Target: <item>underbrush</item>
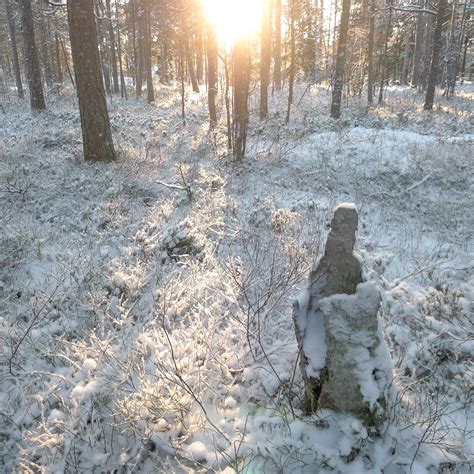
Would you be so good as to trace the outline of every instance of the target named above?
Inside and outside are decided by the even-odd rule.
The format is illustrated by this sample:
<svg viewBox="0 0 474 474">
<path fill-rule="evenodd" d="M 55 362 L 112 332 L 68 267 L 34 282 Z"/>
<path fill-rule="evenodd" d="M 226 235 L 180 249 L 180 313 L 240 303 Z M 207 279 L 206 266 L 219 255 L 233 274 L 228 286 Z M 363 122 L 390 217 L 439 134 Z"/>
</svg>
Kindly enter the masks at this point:
<svg viewBox="0 0 474 474">
<path fill-rule="evenodd" d="M 59 99 L 46 119 L 8 111 L 10 136 L 1 136 L 8 150 L 1 163 L 0 348 L 0 467 L 7 471 L 42 472 L 140 471 L 315 472 L 360 472 L 385 469 L 434 469 L 448 462 L 461 471 L 474 453 L 472 430 L 472 264 L 469 162 L 469 136 L 462 136 L 468 119 L 461 109 L 467 98 L 455 100 L 429 118 L 408 104 L 414 91 L 390 91 L 385 106 L 366 111 L 355 103 L 347 111 L 347 123 L 336 123 L 313 111 L 323 109 L 329 97 L 316 86 L 306 93 L 287 128 L 276 114 L 251 132 L 248 159 L 234 164 L 225 150 L 224 126 L 210 133 L 204 119 L 205 96 L 190 101 L 186 128 L 174 111 L 175 90 L 160 89 L 161 109 L 134 102 L 116 102 L 110 105 L 120 160 L 109 165 L 80 162 L 79 122 L 69 96 Z M 292 302 L 320 253 L 333 205 L 342 201 L 355 201 L 360 210 L 359 245 L 367 277 L 377 280 L 383 299 L 381 318 L 395 368 L 393 384 L 397 392 L 383 437 L 373 438 L 356 418 L 326 410 L 306 418 L 301 409 L 302 383 L 291 314 Z M 425 135 L 434 122 L 439 135 Z M 285 101 L 275 96 L 274 109 Z M 58 128 L 44 128 L 44 120 Z M 460 137 L 446 137 L 445 129 Z"/>
</svg>

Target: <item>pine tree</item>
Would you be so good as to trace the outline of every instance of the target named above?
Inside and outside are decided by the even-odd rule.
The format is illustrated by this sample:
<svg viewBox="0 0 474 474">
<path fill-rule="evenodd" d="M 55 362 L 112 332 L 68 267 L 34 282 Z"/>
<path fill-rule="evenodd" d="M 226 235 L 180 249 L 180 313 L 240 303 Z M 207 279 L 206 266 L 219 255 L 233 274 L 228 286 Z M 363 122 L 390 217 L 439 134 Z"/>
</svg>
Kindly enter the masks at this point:
<svg viewBox="0 0 474 474">
<path fill-rule="evenodd" d="M 44 96 L 42 79 L 38 54 L 36 43 L 31 0 L 19 0 L 22 16 L 22 21 L 24 48 L 24 53 L 29 87 L 31 108 L 36 111 L 44 110 L 46 107 Z"/>
<path fill-rule="evenodd" d="M 339 34 L 337 54 L 336 60 L 335 75 L 333 85 L 331 109 L 331 117 L 336 119 L 340 117 L 340 112 L 344 79 L 344 70 L 346 59 L 347 40 L 349 25 L 351 0 L 343 0 L 341 18 L 339 29 Z"/>
<path fill-rule="evenodd" d="M 79 105 L 83 141 L 84 159 L 106 161 L 115 159 L 115 152 L 112 137 L 99 55 L 97 34 L 93 0 L 68 0 L 67 7 L 69 29 Z"/>
<path fill-rule="evenodd" d="M 444 24 L 444 17 L 447 4 L 447 0 L 439 0 L 437 8 L 436 24 L 432 49 L 430 66 L 427 87 L 424 106 L 424 110 L 432 110 L 433 106 L 436 85 L 441 71 L 440 56 L 442 45 L 442 32 Z"/>
</svg>

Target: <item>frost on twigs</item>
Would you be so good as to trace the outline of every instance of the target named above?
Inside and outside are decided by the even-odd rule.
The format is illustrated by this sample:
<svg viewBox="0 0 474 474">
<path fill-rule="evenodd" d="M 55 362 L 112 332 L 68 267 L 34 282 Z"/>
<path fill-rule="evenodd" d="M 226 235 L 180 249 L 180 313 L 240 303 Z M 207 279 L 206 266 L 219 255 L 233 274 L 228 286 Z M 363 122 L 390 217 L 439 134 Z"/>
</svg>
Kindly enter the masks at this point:
<svg viewBox="0 0 474 474">
<path fill-rule="evenodd" d="M 203 251 L 205 247 L 205 239 L 199 233 L 191 220 L 185 218 L 185 220 L 172 227 L 169 228 L 163 237 L 163 248 L 172 260 L 177 260 L 182 257 L 187 256 L 192 256 L 197 258 Z"/>
<path fill-rule="evenodd" d="M 358 214 L 354 205 L 342 204 L 335 209 L 324 254 L 311 273 L 308 291 L 294 303 L 295 330 L 300 352 L 300 365 L 305 383 L 305 412 L 310 413 L 319 408 L 328 408 L 343 412 L 349 412 L 357 416 L 370 426 L 380 426 L 385 418 L 388 399 L 388 389 L 391 378 L 391 361 L 380 330 L 377 316 L 381 300 L 379 292 L 373 282 L 363 282 L 361 264 L 353 252 L 358 221 Z"/>
</svg>

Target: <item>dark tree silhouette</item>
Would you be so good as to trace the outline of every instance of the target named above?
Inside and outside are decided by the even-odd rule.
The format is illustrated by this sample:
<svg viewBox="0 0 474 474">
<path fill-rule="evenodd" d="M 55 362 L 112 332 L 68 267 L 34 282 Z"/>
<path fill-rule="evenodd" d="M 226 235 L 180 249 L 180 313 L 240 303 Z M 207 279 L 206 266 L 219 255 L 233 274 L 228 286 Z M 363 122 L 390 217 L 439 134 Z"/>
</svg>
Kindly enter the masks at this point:
<svg viewBox="0 0 474 474">
<path fill-rule="evenodd" d="M 32 7 L 31 0 L 19 0 L 22 16 L 22 23 L 24 46 L 24 53 L 29 87 L 31 108 L 36 111 L 43 110 L 46 108 L 39 60 L 35 36 Z"/>
<path fill-rule="evenodd" d="M 15 26 L 14 20 L 11 9 L 10 0 L 5 0 L 5 4 L 7 20 L 9 31 L 10 41 L 12 53 L 13 66 L 14 70 L 17 91 L 19 98 L 23 98 L 24 94 L 21 76 L 18 54 Z"/>
<path fill-rule="evenodd" d="M 115 152 L 112 137 L 99 56 L 97 34 L 93 0 L 68 0 L 67 7 L 70 38 L 81 120 L 84 155 L 85 160 L 96 160 L 105 161 L 115 159 Z"/>
<path fill-rule="evenodd" d="M 340 112 L 342 96 L 342 92 L 344 79 L 344 71 L 346 59 L 347 40 L 348 36 L 351 0 L 343 0 L 341 18 L 339 29 L 339 36 L 333 87 L 331 109 L 331 117 L 336 119 L 340 117 Z"/>
<path fill-rule="evenodd" d="M 442 46 L 442 33 L 444 22 L 444 17 L 447 4 L 447 0 L 438 0 L 436 24 L 432 49 L 430 66 L 427 87 L 424 106 L 424 110 L 432 110 L 433 106 L 436 84 L 439 77 L 441 68 L 440 61 L 440 54 Z"/>
</svg>

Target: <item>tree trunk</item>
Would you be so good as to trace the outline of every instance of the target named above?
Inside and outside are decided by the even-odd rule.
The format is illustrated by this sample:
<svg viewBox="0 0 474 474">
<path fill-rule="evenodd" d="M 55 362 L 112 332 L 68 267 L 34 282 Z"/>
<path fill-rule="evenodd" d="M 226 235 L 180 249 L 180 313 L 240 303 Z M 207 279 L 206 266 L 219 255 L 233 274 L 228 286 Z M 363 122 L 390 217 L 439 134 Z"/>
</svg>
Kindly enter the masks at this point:
<svg viewBox="0 0 474 474">
<path fill-rule="evenodd" d="M 155 99 L 154 94 L 153 76 L 152 67 L 151 39 L 150 11 L 149 0 L 144 0 L 144 16 L 143 20 L 144 34 L 144 60 L 145 72 L 147 84 L 147 99 L 148 103 L 153 103 Z"/>
<path fill-rule="evenodd" d="M 96 28 L 98 36 L 99 52 L 99 57 L 102 69 L 102 72 L 105 86 L 105 90 L 108 96 L 112 93 L 111 84 L 111 80 L 108 57 L 107 31 L 108 29 L 106 25 L 104 25 L 104 16 L 103 3 L 95 1 L 94 5 L 95 7 L 95 13 L 96 17 L 102 19 L 97 22 Z"/>
<path fill-rule="evenodd" d="M 163 84 L 168 84 L 168 44 L 166 39 L 163 39 L 162 42 L 161 46 L 160 65 L 160 82 Z"/>
<path fill-rule="evenodd" d="M 120 19 L 117 0 L 115 0 L 115 5 L 117 17 L 117 48 L 119 64 L 120 76 L 120 89 L 121 97 L 127 100 L 128 96 L 124 77 L 123 66 L 122 51 L 121 32 L 119 19 Z"/>
<path fill-rule="evenodd" d="M 340 117 L 340 113 L 344 75 L 344 70 L 346 58 L 346 54 L 350 12 L 351 0 L 343 0 L 341 17 L 339 29 L 339 34 L 334 81 L 332 94 L 331 117 L 336 119 Z"/>
<path fill-rule="evenodd" d="M 181 114 L 183 121 L 184 126 L 186 122 L 185 117 L 185 82 L 184 77 L 185 61 L 184 57 L 185 53 L 184 54 L 183 39 L 180 35 L 179 44 L 179 65 L 178 70 L 181 87 Z"/>
<path fill-rule="evenodd" d="M 31 0 L 19 0 L 19 4 L 21 8 L 22 16 L 22 22 L 25 60 L 27 73 L 31 107 L 34 110 L 42 110 L 46 109 L 38 53 L 36 45 Z"/>
<path fill-rule="evenodd" d="M 193 92 L 199 93 L 200 89 L 196 77 L 191 50 L 189 44 L 189 34 L 187 22 L 186 18 L 182 17 L 181 22 L 182 31 L 183 35 L 184 49 L 185 53 L 188 72 L 191 81 Z M 182 14 L 184 15 L 187 13 L 185 12 Z"/>
<path fill-rule="evenodd" d="M 386 32 L 385 37 L 384 49 L 381 68 L 381 73 L 379 93 L 378 103 L 381 104 L 383 101 L 383 94 L 386 76 L 387 74 L 386 70 L 387 68 L 387 64 L 388 44 L 390 36 L 391 27 L 392 19 L 392 8 L 389 11 L 389 18 L 387 24 Z"/>
<path fill-rule="evenodd" d="M 63 82 L 63 77 L 61 63 L 60 45 L 60 41 L 58 33 L 56 31 L 55 36 L 55 44 L 56 66 L 56 81 L 60 84 L 64 83 Z"/>
<path fill-rule="evenodd" d="M 261 44 L 260 84 L 260 119 L 263 120 L 268 116 L 268 91 L 270 79 L 271 55 L 272 29 L 272 0 L 265 0 L 263 17 L 262 21 Z"/>
<path fill-rule="evenodd" d="M 369 26 L 368 49 L 368 81 L 367 85 L 368 91 L 368 103 L 371 104 L 373 103 L 374 75 L 374 60 L 373 62 L 374 54 L 375 26 L 375 0 L 370 0 Z"/>
<path fill-rule="evenodd" d="M 211 126 L 214 126 L 217 122 L 217 114 L 215 101 L 217 89 L 217 81 L 218 77 L 217 72 L 217 62 L 218 56 L 216 35 L 212 25 L 208 24 L 207 33 L 207 60 L 208 70 L 207 74 L 208 82 L 208 107 Z"/>
<path fill-rule="evenodd" d="M 285 123 L 289 123 L 291 111 L 291 107 L 293 102 L 293 96 L 294 82 L 296 71 L 296 49 L 295 26 L 295 18 L 296 14 L 295 9 L 295 0 L 290 0 L 289 6 L 290 36 L 290 59 L 289 82 L 289 87 L 287 107 L 287 111 L 285 121 Z"/>
<path fill-rule="evenodd" d="M 432 50 L 433 42 L 433 38 L 434 20 L 433 15 L 427 15 L 425 23 L 424 31 L 423 48 L 421 62 L 422 66 L 421 73 L 421 80 L 419 85 L 425 90 L 427 86 L 428 79 L 431 61 Z"/>
<path fill-rule="evenodd" d="M 248 123 L 248 102 L 250 74 L 250 52 L 248 39 L 244 38 L 240 38 L 235 43 L 233 55 L 233 78 L 234 82 L 233 87 L 233 146 L 233 152 L 235 159 L 240 160 L 244 156 L 246 143 Z"/>
<path fill-rule="evenodd" d="M 57 84 L 61 82 L 58 79 L 61 73 L 58 73 L 58 69 L 57 58 L 56 43 L 55 32 L 53 32 L 53 24 L 50 19 L 50 23 L 48 23 L 48 39 L 49 55 L 51 63 L 52 73 L 52 77 L 53 83 Z"/>
<path fill-rule="evenodd" d="M 198 30 L 196 34 L 195 46 L 196 54 L 196 71 L 198 84 L 203 82 L 204 76 L 204 72 L 203 47 L 203 38 L 201 30 L 202 26 L 201 27 L 202 23 L 199 23 Z"/>
<path fill-rule="evenodd" d="M 135 67 L 136 69 L 136 96 L 137 98 L 141 97 L 142 93 L 143 78 L 144 72 L 145 67 L 144 62 L 145 57 L 144 52 L 144 45 L 145 41 L 144 34 L 144 23 L 143 0 L 138 0 L 138 2 L 134 2 L 134 15 L 136 22 L 137 26 L 136 31 L 136 36 L 138 37 L 137 46 L 137 50 Z"/>
<path fill-rule="evenodd" d="M 280 91 L 281 89 L 282 76 L 281 69 L 282 58 L 281 57 L 281 0 L 274 0 L 274 40 L 273 49 L 274 67 L 273 78 L 274 86 L 275 90 Z"/>
<path fill-rule="evenodd" d="M 67 69 L 70 80 L 73 86 L 75 87 L 75 82 L 72 74 L 71 69 L 69 65 L 68 56 L 62 40 L 60 35 L 58 33 L 58 37 L 63 54 L 64 59 Z"/>
<path fill-rule="evenodd" d="M 113 89 L 115 94 L 118 94 L 120 89 L 119 87 L 119 83 L 117 65 L 117 57 L 116 48 L 115 35 L 112 17 L 111 4 L 110 0 L 106 0 L 106 13 L 107 17 L 109 38 L 110 48 L 110 60 L 112 72 Z"/>
<path fill-rule="evenodd" d="M 457 56 L 456 67 L 456 75 L 460 72 L 460 85 L 464 84 L 464 80 L 465 70 L 467 55 L 467 50 L 470 44 L 470 38 L 469 33 L 466 32 L 466 29 L 470 15 L 467 9 L 467 3 L 465 3 L 462 16 L 458 41 L 459 48 Z M 461 61 L 461 64 L 458 62 Z"/>
<path fill-rule="evenodd" d="M 458 0 L 453 0 L 451 23 L 449 36 L 447 57 L 446 72 L 446 87 L 445 94 L 448 99 L 454 92 L 456 81 L 456 75 L 457 53 L 458 49 L 456 43 L 456 20 L 457 16 Z"/>
<path fill-rule="evenodd" d="M 17 90 L 18 97 L 22 99 L 24 98 L 24 93 L 22 84 L 18 53 L 16 37 L 15 25 L 14 20 L 11 9 L 10 0 L 5 0 L 6 13 L 9 31 L 11 49 L 12 51 L 12 59 L 15 78 Z"/>
<path fill-rule="evenodd" d="M 319 37 L 318 40 L 319 45 L 315 53 L 315 60 L 316 64 L 319 64 L 319 75 L 318 82 L 321 81 L 325 73 L 325 61 L 326 55 L 325 46 L 326 44 L 324 39 L 325 37 L 325 30 L 324 26 L 325 20 L 324 14 L 325 8 L 324 0 L 320 0 L 320 4 L 318 14 L 318 26 L 317 33 Z M 319 1 L 315 0 L 315 5 L 317 5 Z"/>
<path fill-rule="evenodd" d="M 132 65 L 133 77 L 136 85 L 137 80 L 138 68 L 138 63 L 137 40 L 137 23 L 136 19 L 137 13 L 136 0 L 130 0 L 131 4 L 131 22 L 130 20 L 131 28 L 132 50 L 132 54 L 133 60 Z M 130 62 L 127 63 L 130 65 Z M 129 70 L 130 73 L 130 67 Z"/>
<path fill-rule="evenodd" d="M 444 16 L 447 3 L 447 0 L 438 0 L 438 9 L 436 19 L 436 24 L 432 49 L 431 60 L 427 86 L 424 106 L 424 110 L 432 110 L 434 101 L 435 90 L 440 71 L 440 54 L 442 46 L 442 33 L 444 21 Z"/>
<path fill-rule="evenodd" d="M 333 16 L 334 20 L 334 23 L 332 31 L 332 54 L 333 62 L 331 63 L 335 64 L 336 62 L 336 57 L 337 51 L 336 53 L 337 40 L 336 42 L 337 36 L 337 22 L 338 4 L 338 0 L 334 0 L 334 12 Z M 342 16 L 341 19 L 342 21 Z"/>
<path fill-rule="evenodd" d="M 227 134 L 227 146 L 229 150 L 233 148 L 233 144 L 232 142 L 233 138 L 232 133 L 232 124 L 230 108 L 230 77 L 228 63 L 228 59 L 226 51 L 224 49 L 224 59 L 223 57 L 225 76 L 225 100 L 226 112 Z"/>
<path fill-rule="evenodd" d="M 52 87 L 53 81 L 52 68 L 51 64 L 50 49 L 49 27 L 48 23 L 49 19 L 41 14 L 39 17 L 39 39 L 40 47 L 39 49 L 40 57 L 43 67 L 45 80 L 48 86 Z M 48 6 L 47 2 L 43 2 L 45 6 Z"/>
<path fill-rule="evenodd" d="M 99 55 L 98 42 L 93 0 L 68 0 L 67 7 L 69 29 L 79 105 L 83 142 L 84 156 L 85 160 L 98 160 L 103 161 L 115 159 L 115 152 L 112 137 Z"/>
<path fill-rule="evenodd" d="M 403 54 L 403 60 L 400 78 L 400 83 L 402 86 L 406 86 L 408 82 L 408 71 L 409 65 L 410 49 L 411 35 L 407 34 L 405 41 L 404 49 Z"/>
<path fill-rule="evenodd" d="M 412 77 L 411 82 L 412 86 L 417 86 L 421 83 L 422 65 L 423 43 L 424 36 L 425 16 L 423 13 L 418 13 L 416 21 L 415 42 L 413 61 Z M 419 5 L 422 9 L 424 5 L 424 0 L 419 0 Z"/>
<path fill-rule="evenodd" d="M 460 82 L 462 86 L 464 84 L 466 67 L 467 53 L 469 47 L 470 41 L 470 40 L 469 36 L 466 36 L 464 42 L 464 46 L 461 65 L 460 76 Z"/>
</svg>

